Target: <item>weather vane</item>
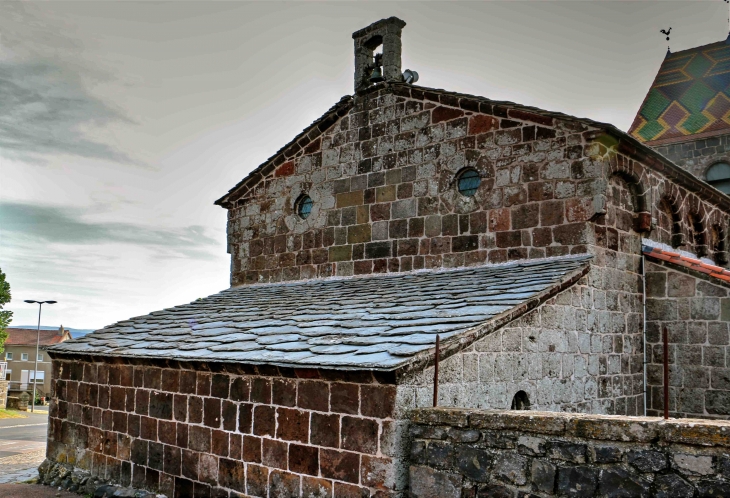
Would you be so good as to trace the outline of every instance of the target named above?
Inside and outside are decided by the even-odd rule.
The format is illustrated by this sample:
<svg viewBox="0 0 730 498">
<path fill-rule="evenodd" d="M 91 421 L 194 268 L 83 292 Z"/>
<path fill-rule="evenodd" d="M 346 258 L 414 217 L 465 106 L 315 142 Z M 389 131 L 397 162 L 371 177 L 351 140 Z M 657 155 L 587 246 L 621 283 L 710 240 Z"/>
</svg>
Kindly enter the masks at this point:
<svg viewBox="0 0 730 498">
<path fill-rule="evenodd" d="M 668 30 L 662 29 L 659 31 L 666 36 L 666 40 L 669 41 L 670 39 L 670 35 L 672 28 L 670 26 Z M 668 53 L 670 50 L 670 48 L 668 44 Z"/>
</svg>

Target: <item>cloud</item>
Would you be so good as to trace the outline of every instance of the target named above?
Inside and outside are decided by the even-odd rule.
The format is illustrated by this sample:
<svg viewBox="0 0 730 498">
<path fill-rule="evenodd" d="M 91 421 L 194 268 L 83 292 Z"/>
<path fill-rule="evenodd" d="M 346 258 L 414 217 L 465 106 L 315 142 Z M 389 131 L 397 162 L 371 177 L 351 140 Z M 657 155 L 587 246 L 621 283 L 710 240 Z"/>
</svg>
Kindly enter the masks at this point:
<svg viewBox="0 0 730 498">
<path fill-rule="evenodd" d="M 80 42 L 60 33 L 58 29 L 42 20 L 39 13 L 29 12 L 25 4 L 10 2 L 0 5 L 0 151 L 30 162 L 43 162 L 45 156 L 63 154 L 139 165 L 140 162 L 118 148 L 90 135 L 87 130 L 97 131 L 112 123 L 133 123 L 123 111 L 93 95 L 84 81 L 97 81 L 114 78 L 97 67 L 89 67 L 80 55 L 84 51 Z"/>
<path fill-rule="evenodd" d="M 208 235 L 206 228 L 197 225 L 175 228 L 158 228 L 140 224 L 120 222 L 100 222 L 87 220 L 89 209 L 59 206 L 41 205 L 16 202 L 0 202 L 0 224 L 3 238 L 10 236 L 18 242 L 50 243 L 80 245 L 91 245 L 119 243 L 152 248 L 168 257 L 173 256 L 200 259 L 218 258 L 208 250 L 220 247 L 221 242 Z"/>
</svg>

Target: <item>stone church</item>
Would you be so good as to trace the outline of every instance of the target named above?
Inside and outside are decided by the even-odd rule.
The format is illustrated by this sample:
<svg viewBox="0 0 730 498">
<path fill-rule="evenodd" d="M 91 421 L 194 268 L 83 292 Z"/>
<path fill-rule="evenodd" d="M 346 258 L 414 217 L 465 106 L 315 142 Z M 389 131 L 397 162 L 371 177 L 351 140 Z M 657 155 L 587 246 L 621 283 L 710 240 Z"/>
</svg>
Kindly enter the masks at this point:
<svg viewBox="0 0 730 498">
<path fill-rule="evenodd" d="M 402 20 L 389 17 L 354 33 L 356 88 L 215 202 L 228 212 L 228 250 L 231 256 L 231 288 L 204 299 L 126 320 L 53 348 L 53 391 L 46 470 L 55 462 L 81 469 L 98 480 L 184 497 L 292 496 L 323 497 L 402 497 L 409 492 L 408 412 L 433 404 L 435 345 L 439 336 L 438 405 L 452 407 L 535 410 L 625 415 L 657 415 L 663 408 L 661 330 L 668 328 L 670 343 L 670 415 L 681 417 L 730 418 L 730 277 L 727 242 L 730 214 L 730 44 L 723 42 L 668 55 L 628 134 L 611 125 L 512 103 L 414 85 L 414 74 L 401 68 Z"/>
</svg>

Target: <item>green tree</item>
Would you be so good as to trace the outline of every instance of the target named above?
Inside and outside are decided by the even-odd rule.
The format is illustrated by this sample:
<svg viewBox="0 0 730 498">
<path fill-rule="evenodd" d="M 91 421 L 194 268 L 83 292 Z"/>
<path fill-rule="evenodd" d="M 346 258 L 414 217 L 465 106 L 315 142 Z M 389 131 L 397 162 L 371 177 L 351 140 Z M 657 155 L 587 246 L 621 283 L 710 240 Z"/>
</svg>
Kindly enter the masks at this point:
<svg viewBox="0 0 730 498">
<path fill-rule="evenodd" d="M 12 311 L 6 310 L 3 309 L 4 305 L 11 301 L 11 296 L 10 285 L 6 280 L 6 276 L 0 268 L 0 353 L 4 352 L 4 344 L 8 336 L 5 330 L 10 323 L 13 315 Z"/>
</svg>

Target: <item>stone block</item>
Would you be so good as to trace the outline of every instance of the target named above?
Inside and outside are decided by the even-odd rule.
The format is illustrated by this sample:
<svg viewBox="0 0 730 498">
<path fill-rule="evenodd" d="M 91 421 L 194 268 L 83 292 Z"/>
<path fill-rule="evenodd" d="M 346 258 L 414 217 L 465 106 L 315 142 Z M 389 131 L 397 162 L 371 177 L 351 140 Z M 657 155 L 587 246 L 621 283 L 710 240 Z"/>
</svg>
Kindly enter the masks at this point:
<svg viewBox="0 0 730 498">
<path fill-rule="evenodd" d="M 421 498 L 461 498 L 462 477 L 457 474 L 453 474 L 439 471 L 423 466 L 417 466 L 411 465 L 409 473 L 410 475 L 410 491 L 412 495 Z"/>
<path fill-rule="evenodd" d="M 648 498 L 651 494 L 651 482 L 620 467 L 612 467 L 610 468 L 602 469 L 600 473 L 598 495 L 607 498 Z"/>
<path fill-rule="evenodd" d="M 545 460 L 535 459 L 531 461 L 530 482 L 533 490 L 544 493 L 553 494 L 555 488 L 555 484 L 557 472 L 557 468 L 552 462 Z"/>
<path fill-rule="evenodd" d="M 479 482 L 487 482 L 490 477 L 490 468 L 492 461 L 492 457 L 488 452 L 483 449 L 474 447 L 467 445 L 461 445 L 457 447 L 454 457 L 455 464 L 461 474 L 471 480 Z"/>
<path fill-rule="evenodd" d="M 576 463 L 585 463 L 586 459 L 586 445 L 562 441 L 552 441 L 550 444 L 550 449 L 549 454 L 551 458 Z"/>
<path fill-rule="evenodd" d="M 589 453 L 591 461 L 597 463 L 611 463 L 620 462 L 622 458 L 622 450 L 619 448 L 614 446 L 600 445 L 592 445 L 589 449 Z"/>
<path fill-rule="evenodd" d="M 502 452 L 496 456 L 492 472 L 495 478 L 520 486 L 526 484 L 527 480 L 527 468 L 529 461 L 527 457 L 514 453 Z"/>
<path fill-rule="evenodd" d="M 598 487 L 599 470 L 591 467 L 583 466 L 574 466 L 572 467 L 562 467 L 558 469 L 558 475 L 556 488 L 559 495 L 571 497 L 589 497 L 594 496 Z"/>
<path fill-rule="evenodd" d="M 676 474 L 664 474 L 656 477 L 655 482 L 655 498 L 691 498 L 695 496 L 694 493 L 695 491 L 694 486 Z"/>
<path fill-rule="evenodd" d="M 640 472 L 646 473 L 649 472 L 658 472 L 667 468 L 667 457 L 663 452 L 651 450 L 633 450 L 628 452 L 627 456 L 628 462 Z"/>
</svg>

